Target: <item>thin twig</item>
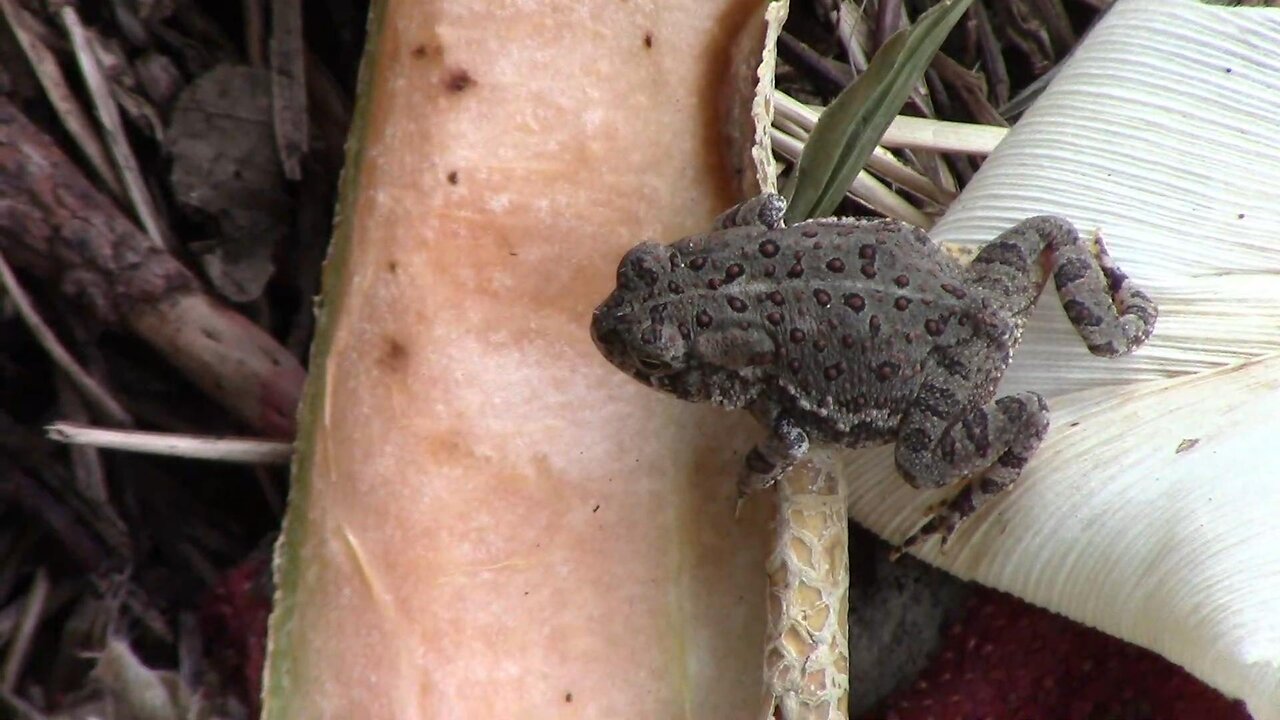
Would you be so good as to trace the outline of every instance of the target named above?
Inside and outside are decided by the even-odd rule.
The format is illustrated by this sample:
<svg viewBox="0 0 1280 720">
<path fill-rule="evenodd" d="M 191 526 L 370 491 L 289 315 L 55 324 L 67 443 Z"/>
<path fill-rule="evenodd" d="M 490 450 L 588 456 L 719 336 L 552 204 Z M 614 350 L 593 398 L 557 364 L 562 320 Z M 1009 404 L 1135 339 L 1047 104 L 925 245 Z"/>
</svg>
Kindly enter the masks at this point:
<svg viewBox="0 0 1280 720">
<path fill-rule="evenodd" d="M 128 141 L 120 114 L 104 74 L 93 51 L 86 31 L 74 7 L 66 3 L 58 12 L 71 41 L 75 56 L 118 169 L 123 180 L 131 205 L 149 237 L 161 247 L 169 247 L 168 234 L 161 223 L 159 214 L 144 181 L 136 158 Z"/>
<path fill-rule="evenodd" d="M 290 180 L 299 180 L 302 174 L 301 161 L 308 149 L 308 118 L 301 0 L 272 0 L 270 53 L 274 128 L 277 148 L 285 176 Z"/>
<path fill-rule="evenodd" d="M 230 438 L 130 430 L 114 430 L 56 421 L 45 428 L 47 437 L 53 440 L 70 444 L 89 445 L 106 449 L 225 462 L 267 464 L 284 464 L 290 460 L 293 450 L 291 443 L 245 438 Z"/>
<path fill-rule="evenodd" d="M 48 716 L 42 713 L 29 703 L 14 693 L 0 690 L 0 716 L 10 717 L 4 713 L 12 713 L 15 720 L 48 720 Z"/>
<path fill-rule="evenodd" d="M 846 51 L 850 66 L 856 75 L 865 71 L 869 63 L 866 49 L 871 43 L 869 25 L 863 9 L 854 7 L 852 3 L 838 2 L 834 21 L 837 35 Z"/>
<path fill-rule="evenodd" d="M 985 78 L 979 73 L 968 70 L 944 53 L 937 53 L 930 66 L 938 75 L 939 79 L 949 84 L 960 101 L 964 103 L 972 118 L 980 123 L 996 126 L 1007 124 L 990 102 Z"/>
<path fill-rule="evenodd" d="M 127 427 L 134 424 L 132 417 L 103 387 L 82 368 L 61 343 L 51 329 L 39 315 L 31 299 L 20 285 L 15 275 L 5 259 L 0 252 L 0 284 L 12 299 L 19 314 L 26 323 L 39 343 L 84 396 L 104 418 L 116 425 Z"/>
<path fill-rule="evenodd" d="M 264 35 L 265 19 L 263 0 L 242 0 L 242 10 L 245 25 L 244 36 L 244 41 L 249 64 L 257 69 L 266 66 Z"/>
<path fill-rule="evenodd" d="M 23 612 L 8 650 L 3 666 L 0 670 L 0 690 L 7 692 L 12 691 L 28 654 L 30 647 L 44 610 L 50 584 L 44 566 L 36 570 Z"/>
<path fill-rule="evenodd" d="M 794 59 L 799 63 L 805 64 L 822 78 L 838 89 L 842 89 L 853 82 L 854 75 L 848 64 L 825 57 L 791 34 L 784 32 L 779 35 L 778 42 L 779 51 Z"/>
<path fill-rule="evenodd" d="M 128 558 L 133 556 L 132 540 L 127 526 L 112 504 L 101 454 L 98 449 L 90 446 L 71 446 L 69 454 L 73 482 L 71 488 L 81 499 L 82 513 L 96 532 L 114 551 L 118 557 Z M 58 410 L 74 422 L 88 423 L 90 418 L 83 399 L 71 384 L 65 373 L 58 373 L 55 380 L 58 397 Z"/>
</svg>

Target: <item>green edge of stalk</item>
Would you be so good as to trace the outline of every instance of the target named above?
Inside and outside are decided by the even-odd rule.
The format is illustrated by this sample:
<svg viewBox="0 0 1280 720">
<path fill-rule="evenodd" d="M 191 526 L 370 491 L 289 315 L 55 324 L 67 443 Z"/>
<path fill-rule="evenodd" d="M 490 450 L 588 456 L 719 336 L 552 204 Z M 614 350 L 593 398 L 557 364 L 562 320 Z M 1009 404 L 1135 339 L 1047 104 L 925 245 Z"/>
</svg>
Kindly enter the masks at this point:
<svg viewBox="0 0 1280 720">
<path fill-rule="evenodd" d="M 973 0 L 947 0 L 920 16 L 915 24 L 894 34 L 877 52 L 863 75 L 841 93 L 821 115 L 803 151 L 788 193 L 787 223 L 830 215 L 835 209 L 944 41 Z"/>
<path fill-rule="evenodd" d="M 274 549 L 273 572 L 275 589 L 272 612 L 269 618 L 261 717 L 265 720 L 282 720 L 290 716 L 294 700 L 292 693 L 297 661 L 293 644 L 298 590 L 302 571 L 301 547 L 308 531 L 307 507 L 310 497 L 314 439 L 324 405 L 328 357 L 333 338 L 335 321 L 344 300 L 340 290 L 352 249 L 353 221 L 358 195 L 364 145 L 363 140 L 372 101 L 370 87 L 378 69 L 377 57 L 386 13 L 387 0 L 374 0 L 370 6 L 365 47 L 357 80 L 356 97 L 341 176 L 333 235 L 324 267 L 315 335 L 311 349 L 309 373 L 298 413 L 298 430 L 287 507 L 280 536 Z"/>
</svg>

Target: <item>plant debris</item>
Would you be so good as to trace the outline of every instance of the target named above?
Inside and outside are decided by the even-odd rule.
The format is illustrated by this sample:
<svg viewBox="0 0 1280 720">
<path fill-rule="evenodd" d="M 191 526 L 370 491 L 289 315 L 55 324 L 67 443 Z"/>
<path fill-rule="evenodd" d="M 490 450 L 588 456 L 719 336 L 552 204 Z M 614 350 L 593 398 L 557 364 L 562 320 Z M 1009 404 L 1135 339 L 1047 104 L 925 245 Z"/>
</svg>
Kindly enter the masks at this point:
<svg viewBox="0 0 1280 720">
<path fill-rule="evenodd" d="M 237 637 L 264 633 L 270 583 L 256 612 L 236 602 L 236 567 L 257 558 L 262 576 L 287 492 L 277 439 L 292 440 L 321 260 L 326 248 L 368 2 L 335 0 L 322 12 L 304 12 L 300 2 L 230 3 L 196 0 L 64 4 L 0 0 L 0 312 L 0 717 L 247 718 L 254 711 L 262 654 L 236 641 L 226 628 L 253 627 Z M 102 435 L 122 446 L 159 446 L 183 457 L 167 458 L 49 441 L 42 427 L 63 420 L 74 437 Z"/>
</svg>

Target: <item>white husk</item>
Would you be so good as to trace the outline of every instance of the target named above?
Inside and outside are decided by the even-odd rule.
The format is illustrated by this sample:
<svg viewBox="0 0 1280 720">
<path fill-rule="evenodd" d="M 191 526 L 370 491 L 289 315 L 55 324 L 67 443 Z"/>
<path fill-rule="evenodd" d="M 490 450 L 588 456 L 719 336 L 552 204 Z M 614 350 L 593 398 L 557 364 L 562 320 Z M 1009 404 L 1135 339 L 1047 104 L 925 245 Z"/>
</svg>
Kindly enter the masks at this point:
<svg viewBox="0 0 1280 720">
<path fill-rule="evenodd" d="M 1255 720 L 1280 720 L 1280 473 L 1280 422 L 1280 353 L 1280 313 L 1280 140 L 1274 131 L 1280 93 L 1280 10 L 1207 6 L 1184 0 L 1125 0 L 1112 8 L 931 234 L 936 240 L 980 244 L 1020 219 L 1045 212 L 1066 215 L 1085 233 L 1100 228 L 1114 257 L 1161 305 L 1154 338 L 1132 357 L 1108 361 L 1088 354 L 1048 291 L 1001 390 L 1036 389 L 1050 398 L 1054 428 L 1013 492 L 976 514 L 942 555 L 932 543 L 919 554 L 949 572 L 1010 593 L 1160 653 L 1227 694 L 1245 700 Z M 955 491 L 915 492 L 894 474 L 891 447 L 841 455 L 842 475 L 850 480 L 850 515 L 891 540 L 900 540 L 919 523 L 929 506 Z"/>
</svg>

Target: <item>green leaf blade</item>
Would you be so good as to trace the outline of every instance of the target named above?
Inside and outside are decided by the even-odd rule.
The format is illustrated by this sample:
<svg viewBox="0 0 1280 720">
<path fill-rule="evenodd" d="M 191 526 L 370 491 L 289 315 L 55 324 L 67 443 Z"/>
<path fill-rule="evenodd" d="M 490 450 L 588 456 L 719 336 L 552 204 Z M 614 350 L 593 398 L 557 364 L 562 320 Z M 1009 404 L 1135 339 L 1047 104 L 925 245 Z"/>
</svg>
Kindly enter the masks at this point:
<svg viewBox="0 0 1280 720">
<path fill-rule="evenodd" d="M 914 25 L 896 33 L 877 52 L 863 75 L 843 91 L 821 115 L 802 153 L 791 188 L 786 219 L 788 223 L 830 215 L 835 209 L 909 95 L 913 86 L 923 74 L 951 30 L 971 4 L 972 0 L 946 0 L 920 16 Z"/>
</svg>

